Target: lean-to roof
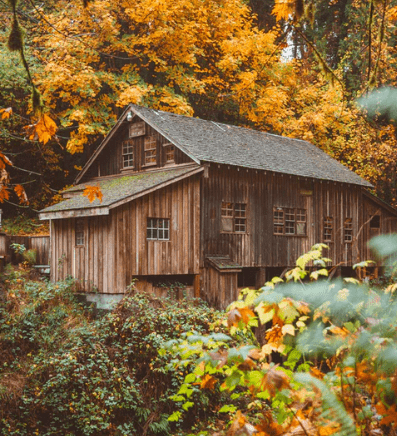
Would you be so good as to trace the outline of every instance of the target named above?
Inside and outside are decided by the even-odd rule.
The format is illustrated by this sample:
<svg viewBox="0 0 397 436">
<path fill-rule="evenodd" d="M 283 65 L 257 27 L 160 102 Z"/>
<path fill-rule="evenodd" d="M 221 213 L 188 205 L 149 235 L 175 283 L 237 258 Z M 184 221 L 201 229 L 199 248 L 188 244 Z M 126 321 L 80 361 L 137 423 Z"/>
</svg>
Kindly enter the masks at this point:
<svg viewBox="0 0 397 436">
<path fill-rule="evenodd" d="M 40 211 L 40 219 L 51 219 L 84 216 L 101 215 L 108 215 L 111 209 L 173 183 L 195 174 L 204 170 L 204 168 L 195 165 L 181 168 L 176 167 L 157 171 L 143 172 L 132 175 L 114 177 L 95 182 L 90 182 L 75 186 L 68 191 L 71 193 L 75 192 L 75 195 L 68 199 Z M 92 185 L 99 185 L 103 197 L 101 202 L 96 198 L 92 203 L 83 193 L 84 187 Z"/>
</svg>

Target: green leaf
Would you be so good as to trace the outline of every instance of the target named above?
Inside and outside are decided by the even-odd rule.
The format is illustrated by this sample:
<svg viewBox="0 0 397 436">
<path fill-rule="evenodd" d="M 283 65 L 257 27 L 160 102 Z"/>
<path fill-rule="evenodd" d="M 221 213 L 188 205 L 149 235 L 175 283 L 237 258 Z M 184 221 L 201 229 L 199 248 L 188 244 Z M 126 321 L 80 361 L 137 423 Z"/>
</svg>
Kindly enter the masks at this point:
<svg viewBox="0 0 397 436">
<path fill-rule="evenodd" d="M 236 411 L 237 409 L 237 407 L 233 405 L 224 405 L 219 411 L 219 413 L 225 413 L 232 412 L 232 413 Z"/>
<path fill-rule="evenodd" d="M 180 417 L 181 417 L 182 413 L 181 411 L 175 411 L 173 414 L 168 417 L 168 421 L 173 422 L 179 421 Z"/>
</svg>

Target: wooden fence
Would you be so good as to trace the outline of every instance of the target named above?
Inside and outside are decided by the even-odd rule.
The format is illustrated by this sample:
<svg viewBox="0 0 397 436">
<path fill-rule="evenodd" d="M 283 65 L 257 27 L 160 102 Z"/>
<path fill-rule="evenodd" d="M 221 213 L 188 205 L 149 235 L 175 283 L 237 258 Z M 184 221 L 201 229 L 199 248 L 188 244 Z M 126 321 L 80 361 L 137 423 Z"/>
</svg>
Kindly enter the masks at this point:
<svg viewBox="0 0 397 436">
<path fill-rule="evenodd" d="M 11 243 L 23 244 L 27 250 L 32 249 L 36 251 L 36 265 L 49 265 L 50 236 L 13 236 L 2 234 L 0 234 L 0 257 L 4 257 L 5 263 L 17 264 L 23 261 L 22 255 L 16 253 L 10 247 Z"/>
</svg>

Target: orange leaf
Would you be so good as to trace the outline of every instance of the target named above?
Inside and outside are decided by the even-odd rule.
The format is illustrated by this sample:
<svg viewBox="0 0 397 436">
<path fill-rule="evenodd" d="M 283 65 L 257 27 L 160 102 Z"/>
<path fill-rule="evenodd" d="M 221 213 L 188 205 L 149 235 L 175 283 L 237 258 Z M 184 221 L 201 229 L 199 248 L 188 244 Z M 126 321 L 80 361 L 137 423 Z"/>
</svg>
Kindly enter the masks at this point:
<svg viewBox="0 0 397 436">
<path fill-rule="evenodd" d="M 241 315 L 239 310 L 235 308 L 228 312 L 228 316 L 227 321 L 228 327 L 235 326 L 237 326 L 241 318 Z"/>
<path fill-rule="evenodd" d="M 12 113 L 12 109 L 13 108 L 10 107 L 6 108 L 0 109 L 1 119 L 8 119 Z"/>
<path fill-rule="evenodd" d="M 29 201 L 26 193 L 24 188 L 19 184 L 14 187 L 14 191 L 15 191 L 21 203 L 28 204 L 29 204 Z"/>
<path fill-rule="evenodd" d="M 9 160 L 7 156 L 0 152 L 0 170 L 4 169 L 6 166 L 7 165 L 13 166 L 11 165 L 13 165 L 11 161 Z"/>
<path fill-rule="evenodd" d="M 271 396 L 275 396 L 276 390 L 281 390 L 285 388 L 290 388 L 289 377 L 284 372 L 276 369 L 276 366 L 267 371 L 262 380 L 261 384 L 263 389 L 268 390 Z"/>
<path fill-rule="evenodd" d="M 3 203 L 4 201 L 9 199 L 9 195 L 10 195 L 7 187 L 1 184 L 0 185 L 0 203 Z"/>
<path fill-rule="evenodd" d="M 206 374 L 200 383 L 200 388 L 203 389 L 207 388 L 208 389 L 213 390 L 215 385 L 217 381 L 218 380 L 208 374 Z"/>
<path fill-rule="evenodd" d="M 48 115 L 44 114 L 35 124 L 29 125 L 24 127 L 28 135 L 30 140 L 37 140 L 45 144 L 54 136 L 57 130 L 56 124 Z"/>
<path fill-rule="evenodd" d="M 91 203 L 97 198 L 102 203 L 103 195 L 99 186 L 86 186 L 85 190 L 83 191 L 83 195 L 87 197 Z"/>
</svg>

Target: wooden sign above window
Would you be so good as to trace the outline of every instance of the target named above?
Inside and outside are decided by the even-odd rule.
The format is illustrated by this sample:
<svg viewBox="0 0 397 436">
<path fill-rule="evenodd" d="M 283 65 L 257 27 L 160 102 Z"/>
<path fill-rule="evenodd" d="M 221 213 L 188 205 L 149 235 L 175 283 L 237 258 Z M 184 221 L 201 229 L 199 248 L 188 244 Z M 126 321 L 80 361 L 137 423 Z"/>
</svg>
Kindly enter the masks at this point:
<svg viewBox="0 0 397 436">
<path fill-rule="evenodd" d="M 145 135 L 145 122 L 138 122 L 131 124 L 129 127 L 129 138 L 131 138 Z"/>
</svg>

